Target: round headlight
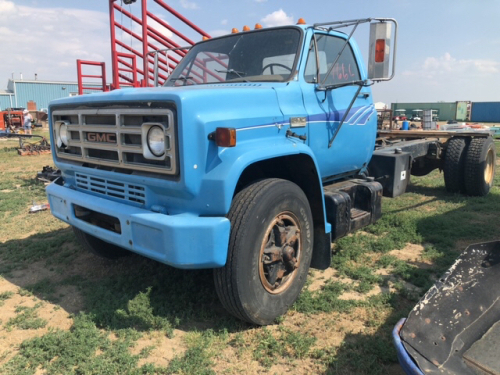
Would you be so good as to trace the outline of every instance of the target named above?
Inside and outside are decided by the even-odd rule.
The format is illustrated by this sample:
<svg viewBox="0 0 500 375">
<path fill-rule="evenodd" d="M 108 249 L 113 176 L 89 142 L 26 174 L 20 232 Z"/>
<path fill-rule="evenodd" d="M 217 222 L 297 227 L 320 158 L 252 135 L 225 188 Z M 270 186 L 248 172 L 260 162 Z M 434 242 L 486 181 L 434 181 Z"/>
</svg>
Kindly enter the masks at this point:
<svg viewBox="0 0 500 375">
<path fill-rule="evenodd" d="M 57 147 L 60 148 L 68 145 L 68 133 L 67 126 L 64 122 L 60 122 L 58 126 L 56 123 L 56 139 Z"/>
<path fill-rule="evenodd" d="M 154 156 L 159 157 L 163 156 L 165 152 L 165 137 L 164 132 L 162 128 L 158 126 L 153 126 L 148 130 L 147 137 L 147 143 L 150 151 Z"/>
<path fill-rule="evenodd" d="M 63 144 L 67 146 L 68 144 L 68 133 L 67 126 L 64 124 L 63 124 L 60 126 L 59 135 Z"/>
</svg>

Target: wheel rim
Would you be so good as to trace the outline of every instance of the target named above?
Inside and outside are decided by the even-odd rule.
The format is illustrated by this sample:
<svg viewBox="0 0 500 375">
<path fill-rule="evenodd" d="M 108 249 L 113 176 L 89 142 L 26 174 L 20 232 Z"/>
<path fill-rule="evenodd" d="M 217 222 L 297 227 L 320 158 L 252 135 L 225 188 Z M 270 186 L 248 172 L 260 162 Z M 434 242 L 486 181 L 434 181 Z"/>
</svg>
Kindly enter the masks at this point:
<svg viewBox="0 0 500 375">
<path fill-rule="evenodd" d="M 271 222 L 267 228 L 261 245 L 260 254 L 259 274 L 261 282 L 264 287 L 269 293 L 276 294 L 281 293 L 289 287 L 296 276 L 302 255 L 299 220 L 292 212 L 284 212 L 277 215 Z"/>
<path fill-rule="evenodd" d="M 491 148 L 488 152 L 486 159 L 486 163 L 484 175 L 485 181 L 488 185 L 491 185 L 493 181 L 494 171 L 495 166 L 494 163 L 494 154 L 492 149 Z"/>
</svg>

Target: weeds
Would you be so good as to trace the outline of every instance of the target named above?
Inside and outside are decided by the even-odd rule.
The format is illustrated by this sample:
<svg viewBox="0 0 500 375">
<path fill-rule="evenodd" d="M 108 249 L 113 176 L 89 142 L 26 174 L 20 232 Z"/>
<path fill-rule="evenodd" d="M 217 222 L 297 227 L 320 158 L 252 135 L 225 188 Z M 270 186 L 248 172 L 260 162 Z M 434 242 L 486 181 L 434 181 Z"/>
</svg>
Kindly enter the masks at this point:
<svg viewBox="0 0 500 375">
<path fill-rule="evenodd" d="M 35 306 L 31 307 L 22 306 L 18 306 L 15 311 L 18 315 L 15 317 L 8 320 L 5 326 L 6 326 L 7 330 L 11 330 L 14 328 L 22 329 L 23 330 L 44 328 L 47 324 L 46 320 L 38 317 L 37 310 L 41 307 L 41 303 L 37 303 Z"/>
<path fill-rule="evenodd" d="M 112 262 L 82 254 L 69 227 L 46 212 L 31 215 L 27 213 L 32 201 L 46 202 L 44 185 L 35 181 L 34 176 L 43 166 L 52 164 L 50 155 L 27 159 L 18 157 L 12 143 L 0 150 L 0 213 L 2 220 L 0 231 L 0 274 L 3 282 L 17 285 L 19 293 L 0 291 L 0 304 L 17 305 L 15 318 L 3 318 L 4 336 L 9 337 L 15 329 L 36 330 L 45 327 L 46 334 L 23 341 L 19 347 L 5 347 L 0 356 L 0 372 L 7 374 L 43 373 L 156 374 L 190 374 L 239 373 L 243 368 L 251 372 L 267 372 L 274 366 L 292 366 L 296 372 L 342 374 L 384 374 L 397 361 L 390 338 L 391 329 L 400 317 L 406 316 L 417 300 L 441 273 L 450 266 L 466 244 L 497 239 L 500 223 L 500 174 L 495 179 L 495 185 L 488 197 L 474 198 L 449 194 L 445 191 L 442 176 L 438 171 L 422 178 L 413 178 L 408 194 L 394 199 L 383 199 L 383 216 L 378 222 L 359 232 L 336 241 L 331 266 L 338 278 L 321 280 L 322 286 L 314 291 L 305 289 L 286 315 L 277 319 L 272 327 L 259 328 L 238 321 L 223 310 L 213 288 L 211 271 L 180 271 L 135 255 Z M 75 299 L 80 312 L 72 316 L 73 324 L 70 330 L 50 328 L 41 311 L 73 311 Z M 159 344 L 152 337 L 160 337 L 181 350 L 163 367 L 155 363 L 141 364 L 145 358 L 150 363 Z M 420 245 L 423 250 L 410 261 L 400 256 L 408 244 Z M 25 274 L 39 272 L 44 269 L 33 282 L 21 280 Z M 390 291 L 368 296 L 377 284 Z M 31 307 L 33 300 L 53 305 L 44 310 L 39 302 Z M 322 328 L 313 335 L 307 328 L 315 325 Z M 356 300 L 346 298 L 352 291 L 361 297 Z M 136 342 L 140 339 L 145 346 L 139 350 Z M 174 334 L 176 329 L 184 331 L 182 335 Z"/>
<path fill-rule="evenodd" d="M 259 362 L 263 366 L 267 368 L 271 367 L 281 357 L 301 359 L 308 355 L 311 347 L 315 343 L 316 338 L 297 332 L 293 332 L 287 329 L 282 329 L 281 333 L 276 338 L 274 334 L 266 328 L 262 328 L 261 331 L 256 334 L 255 339 L 256 343 L 253 353 L 253 358 Z"/>
</svg>

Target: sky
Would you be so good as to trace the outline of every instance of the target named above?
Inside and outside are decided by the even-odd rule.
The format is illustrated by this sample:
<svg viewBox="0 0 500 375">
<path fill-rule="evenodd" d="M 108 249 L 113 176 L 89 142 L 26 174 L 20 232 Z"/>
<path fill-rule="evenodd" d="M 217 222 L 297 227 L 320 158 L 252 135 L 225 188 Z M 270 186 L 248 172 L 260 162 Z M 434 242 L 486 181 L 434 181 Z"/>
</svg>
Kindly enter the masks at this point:
<svg viewBox="0 0 500 375">
<path fill-rule="evenodd" d="M 388 103 L 454 101 L 462 100 L 479 101 L 500 101 L 500 0 L 351 0 L 347 1 L 329 0 L 209 0 L 162 0 L 213 37 L 228 34 L 234 26 L 241 30 L 244 24 L 251 27 L 260 22 L 264 27 L 293 24 L 302 16 L 308 24 L 371 17 L 395 18 L 399 25 L 395 79 L 373 85 L 374 100 Z M 6 89 L 8 78 L 34 79 L 36 73 L 39 80 L 62 81 L 76 81 L 76 59 L 106 62 L 108 81 L 111 77 L 110 66 L 111 56 L 108 0 L 0 0 L 0 90 Z M 368 27 L 361 27 L 354 35 L 364 55 L 368 52 Z M 177 20 L 148 0 L 148 9 L 176 28 Z M 136 15 L 140 15 L 140 0 L 135 4 L 123 6 Z M 132 25 L 133 30 L 140 32 L 137 25 Z M 139 42 L 135 41 L 134 47 L 139 49 Z M 172 35 L 163 27 L 164 34 Z"/>
</svg>

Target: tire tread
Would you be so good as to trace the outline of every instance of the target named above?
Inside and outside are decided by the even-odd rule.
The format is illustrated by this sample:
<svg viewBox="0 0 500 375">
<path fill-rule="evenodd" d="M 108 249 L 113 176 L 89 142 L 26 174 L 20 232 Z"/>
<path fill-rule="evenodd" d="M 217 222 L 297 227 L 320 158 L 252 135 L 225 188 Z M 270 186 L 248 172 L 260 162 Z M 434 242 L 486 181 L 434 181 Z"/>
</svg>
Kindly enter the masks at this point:
<svg viewBox="0 0 500 375">
<path fill-rule="evenodd" d="M 456 137 L 450 139 L 447 146 L 444 164 L 444 177 L 446 189 L 448 192 L 455 193 L 465 193 L 465 175 L 464 171 L 465 157 L 468 147 L 466 139 L 462 137 Z"/>
<path fill-rule="evenodd" d="M 130 255 L 129 251 L 113 244 L 108 243 L 82 231 L 76 227 L 72 227 L 74 234 L 78 241 L 85 250 L 102 258 L 111 259 L 117 259 L 124 256 Z"/>
<path fill-rule="evenodd" d="M 225 267 L 214 269 L 214 279 L 216 291 L 223 306 L 233 315 L 242 320 L 249 322 L 253 322 L 244 309 L 241 301 L 237 294 L 237 287 L 231 287 L 237 282 L 233 270 L 232 264 L 236 262 L 237 253 L 232 251 L 240 236 L 244 236 L 247 217 L 246 213 L 251 210 L 254 205 L 258 204 L 260 196 L 270 187 L 283 181 L 282 179 L 274 178 L 259 181 L 248 186 L 235 195 L 231 208 L 227 216 L 231 223 L 231 230 L 227 262 Z"/>
<path fill-rule="evenodd" d="M 492 143 L 491 138 L 475 138 L 472 139 L 468 148 L 467 155 L 465 159 L 465 188 L 468 195 L 475 196 L 484 196 L 489 192 L 489 188 L 486 188 L 484 180 L 484 167 L 483 152 L 485 147 L 490 148 L 489 144 Z M 487 153 L 484 156 L 486 157 Z"/>
</svg>

